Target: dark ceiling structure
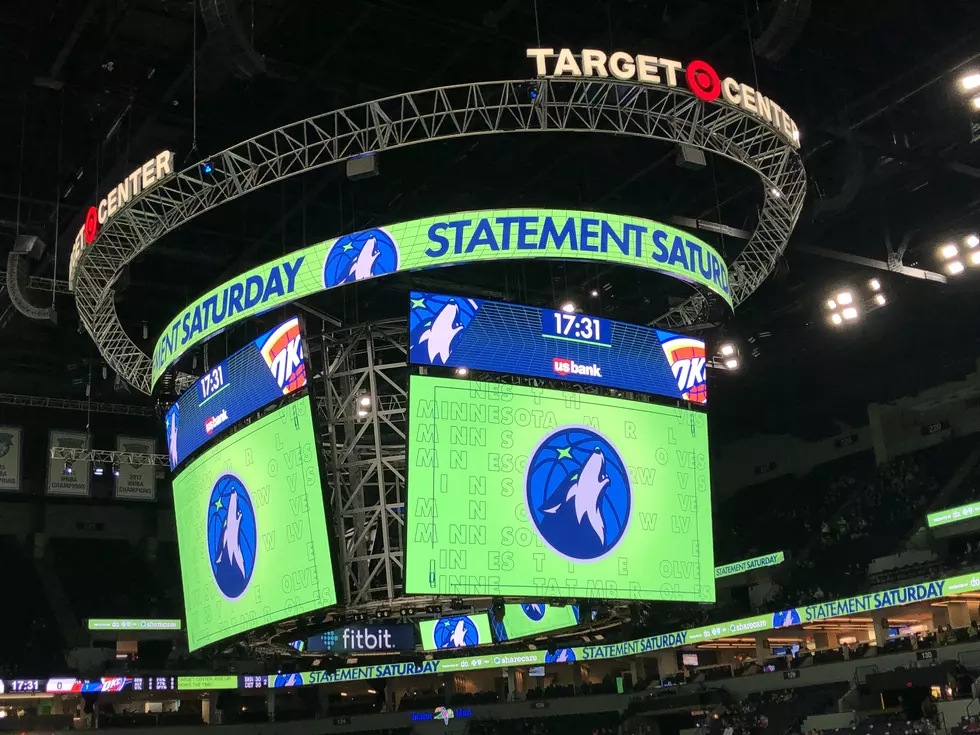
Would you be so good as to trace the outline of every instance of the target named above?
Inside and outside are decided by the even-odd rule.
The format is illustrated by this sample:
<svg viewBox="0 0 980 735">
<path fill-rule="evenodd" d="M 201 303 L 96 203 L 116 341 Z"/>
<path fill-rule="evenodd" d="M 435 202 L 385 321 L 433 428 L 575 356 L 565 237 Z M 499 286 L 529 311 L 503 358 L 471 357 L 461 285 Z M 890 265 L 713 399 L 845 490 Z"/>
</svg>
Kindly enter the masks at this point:
<svg viewBox="0 0 980 735">
<path fill-rule="evenodd" d="M 25 319 L 0 286 L 0 392 L 149 404 L 105 371 L 89 335 L 79 331 L 72 297 L 56 288 L 67 277 L 69 252 L 86 208 L 145 159 L 168 148 L 181 168 L 253 135 L 309 116 L 395 93 L 455 83 L 532 77 L 528 46 L 616 49 L 680 59 L 703 58 L 724 73 L 750 82 L 785 108 L 800 125 L 809 181 L 807 205 L 777 273 L 732 316 L 717 305 L 703 334 L 708 340 L 734 339 L 742 348 L 743 369 L 712 379 L 713 428 L 717 438 L 763 430 L 826 435 L 837 420 L 861 421 L 869 401 L 887 401 L 970 371 L 980 353 L 978 270 L 942 285 L 814 252 L 820 249 L 882 261 L 901 248 L 905 264 L 936 271 L 936 246 L 950 236 L 980 228 L 980 160 L 975 113 L 955 82 L 980 59 L 980 6 L 963 0 L 928 7 L 911 0 L 880 5 L 832 0 L 494 0 L 482 3 L 388 0 L 341 4 L 288 0 L 39 0 L 0 7 L 4 142 L 0 155 L 0 263 L 21 235 L 38 235 L 48 246 L 45 257 L 32 262 L 32 301 L 57 307 L 58 324 Z M 278 254 L 361 228 L 469 208 L 563 207 L 625 213 L 669 221 L 687 217 L 751 231 L 764 192 L 745 170 L 716 159 L 697 171 L 677 166 L 675 148 L 639 140 L 569 135 L 503 136 L 420 145 L 379 156 L 380 176 L 353 182 L 336 166 L 285 181 L 207 213 L 165 238 L 130 267 L 117 309 L 130 335 L 148 352 L 160 331 L 181 306 L 216 284 Z M 402 314 L 411 285 L 549 305 L 571 298 L 586 311 L 646 324 L 688 292 L 681 284 L 631 270 L 551 263 L 466 267 L 357 285 L 307 304 L 344 325 Z M 828 293 L 878 276 L 889 304 L 846 330 L 831 329 L 821 308 Z M 743 245 L 740 238 L 704 229 L 697 233 L 731 256 Z"/>
</svg>

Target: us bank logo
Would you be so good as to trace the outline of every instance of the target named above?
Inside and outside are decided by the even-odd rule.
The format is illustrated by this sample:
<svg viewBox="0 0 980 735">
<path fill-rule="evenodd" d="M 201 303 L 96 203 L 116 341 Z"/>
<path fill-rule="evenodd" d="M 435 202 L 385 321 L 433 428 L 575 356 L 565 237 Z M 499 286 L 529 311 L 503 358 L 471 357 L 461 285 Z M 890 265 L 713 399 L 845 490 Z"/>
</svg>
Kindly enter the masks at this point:
<svg viewBox="0 0 980 735">
<path fill-rule="evenodd" d="M 539 537 L 546 546 L 561 557 L 574 562 L 595 562 L 612 553 L 624 538 L 630 521 L 632 506 L 632 492 L 628 471 L 616 447 L 604 436 L 590 427 L 573 425 L 558 428 L 545 435 L 531 454 L 525 471 L 524 486 L 527 515 Z"/>
<path fill-rule="evenodd" d="M 433 641 L 437 649 L 447 649 L 474 646 L 479 644 L 479 632 L 475 623 L 467 616 L 454 616 L 440 619 L 436 624 L 433 631 Z"/>
<path fill-rule="evenodd" d="M 332 246 L 325 259 L 323 271 L 324 288 L 328 288 L 395 272 L 399 269 L 400 255 L 399 250 L 391 235 L 379 228 L 341 237 Z"/>
<path fill-rule="evenodd" d="M 542 603 L 537 603 L 535 604 L 522 604 L 521 607 L 523 612 L 528 619 L 534 622 L 539 622 L 544 618 L 546 611 L 546 604 Z"/>
<path fill-rule="evenodd" d="M 210 566 L 216 586 L 226 599 L 233 601 L 241 597 L 248 588 L 255 569 L 257 542 L 256 518 L 251 497 L 247 488 L 239 477 L 231 473 L 224 473 L 217 479 L 211 491 L 207 514 L 207 537 Z"/>
</svg>

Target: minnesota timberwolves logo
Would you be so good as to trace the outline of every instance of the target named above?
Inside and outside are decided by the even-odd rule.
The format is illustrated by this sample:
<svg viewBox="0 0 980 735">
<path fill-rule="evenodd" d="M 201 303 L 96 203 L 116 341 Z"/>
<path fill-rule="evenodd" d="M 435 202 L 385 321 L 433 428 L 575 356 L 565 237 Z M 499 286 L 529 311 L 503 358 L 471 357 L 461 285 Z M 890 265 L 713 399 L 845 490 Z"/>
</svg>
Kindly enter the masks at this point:
<svg viewBox="0 0 980 735">
<path fill-rule="evenodd" d="M 433 631 L 433 637 L 436 648 L 440 649 L 459 648 L 473 646 L 479 643 L 479 632 L 475 623 L 467 616 L 454 616 L 441 619 L 437 622 Z"/>
<path fill-rule="evenodd" d="M 256 518 L 250 494 L 240 478 L 230 473 L 224 473 L 217 479 L 211 491 L 208 509 L 207 526 L 208 549 L 211 568 L 216 585 L 224 597 L 233 601 L 242 596 L 249 586 L 255 568 L 257 541 Z"/>
<path fill-rule="evenodd" d="M 460 335 L 469 325 L 479 309 L 479 301 L 443 295 L 412 292 L 411 297 L 410 324 L 410 360 L 415 363 L 442 365 L 448 364 L 452 350 L 458 345 Z"/>
<path fill-rule="evenodd" d="M 385 274 L 397 272 L 399 265 L 399 250 L 393 239 L 388 233 L 381 229 L 373 229 L 345 236 L 338 239 L 331 248 L 326 257 L 323 270 L 323 281 L 325 289 L 343 284 L 363 280 Z"/>
<path fill-rule="evenodd" d="M 632 493 L 628 470 L 614 445 L 604 436 L 588 426 L 565 425 L 546 434 L 531 454 L 525 472 L 524 484 L 527 515 L 543 543 L 558 555 L 572 562 L 592 562 L 603 558 L 614 551 L 626 534 L 632 512 Z"/>
<path fill-rule="evenodd" d="M 561 648 L 563 649 L 558 649 L 553 653 L 547 652 L 545 658 L 545 663 L 557 663 L 574 662 L 576 658 L 574 650 L 570 648 Z"/>
<path fill-rule="evenodd" d="M 542 603 L 537 603 L 535 604 L 522 604 L 521 607 L 523 612 L 528 619 L 534 622 L 539 622 L 544 618 L 546 611 L 546 604 Z"/>
</svg>

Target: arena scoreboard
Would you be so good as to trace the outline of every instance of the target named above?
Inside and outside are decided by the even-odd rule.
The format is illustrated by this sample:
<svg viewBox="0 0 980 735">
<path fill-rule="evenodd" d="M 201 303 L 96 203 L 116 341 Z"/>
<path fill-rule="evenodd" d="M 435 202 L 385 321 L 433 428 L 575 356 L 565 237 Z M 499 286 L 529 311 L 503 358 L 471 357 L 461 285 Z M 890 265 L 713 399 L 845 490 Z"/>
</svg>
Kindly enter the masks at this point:
<svg viewBox="0 0 980 735">
<path fill-rule="evenodd" d="M 704 404 L 707 400 L 705 343 L 695 338 L 585 314 L 434 293 L 412 292 L 409 318 L 411 363 L 453 367 L 557 379 L 638 391 Z"/>
<path fill-rule="evenodd" d="M 495 638 L 499 642 L 540 635 L 574 626 L 579 623 L 579 609 L 577 605 L 557 605 L 541 602 L 521 604 L 505 604 L 504 613 L 499 620 L 495 615 L 492 608 L 489 612 Z"/>
<path fill-rule="evenodd" d="M 702 411 L 534 387 L 412 375 L 409 388 L 409 412 L 406 571 L 407 594 L 500 595 L 530 598 L 592 598 L 707 602 L 715 600 L 706 416 Z"/>
<path fill-rule="evenodd" d="M 435 620 L 420 621 L 419 626 L 423 650 L 430 651 L 463 648 L 492 643 L 491 628 L 487 613 L 449 615 Z"/>
</svg>

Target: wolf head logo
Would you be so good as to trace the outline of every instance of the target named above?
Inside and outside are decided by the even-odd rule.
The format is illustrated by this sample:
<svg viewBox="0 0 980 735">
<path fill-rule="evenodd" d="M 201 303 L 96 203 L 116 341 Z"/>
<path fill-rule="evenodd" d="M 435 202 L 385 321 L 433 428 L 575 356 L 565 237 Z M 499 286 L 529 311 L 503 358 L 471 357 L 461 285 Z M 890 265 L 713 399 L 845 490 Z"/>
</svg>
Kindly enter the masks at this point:
<svg viewBox="0 0 980 735">
<path fill-rule="evenodd" d="M 437 355 L 444 365 L 448 361 L 453 340 L 463 328 L 457 321 L 459 309 L 455 301 L 450 300 L 438 313 L 430 328 L 425 330 L 419 337 L 419 345 L 427 343 L 429 360 L 434 363 Z"/>
</svg>

